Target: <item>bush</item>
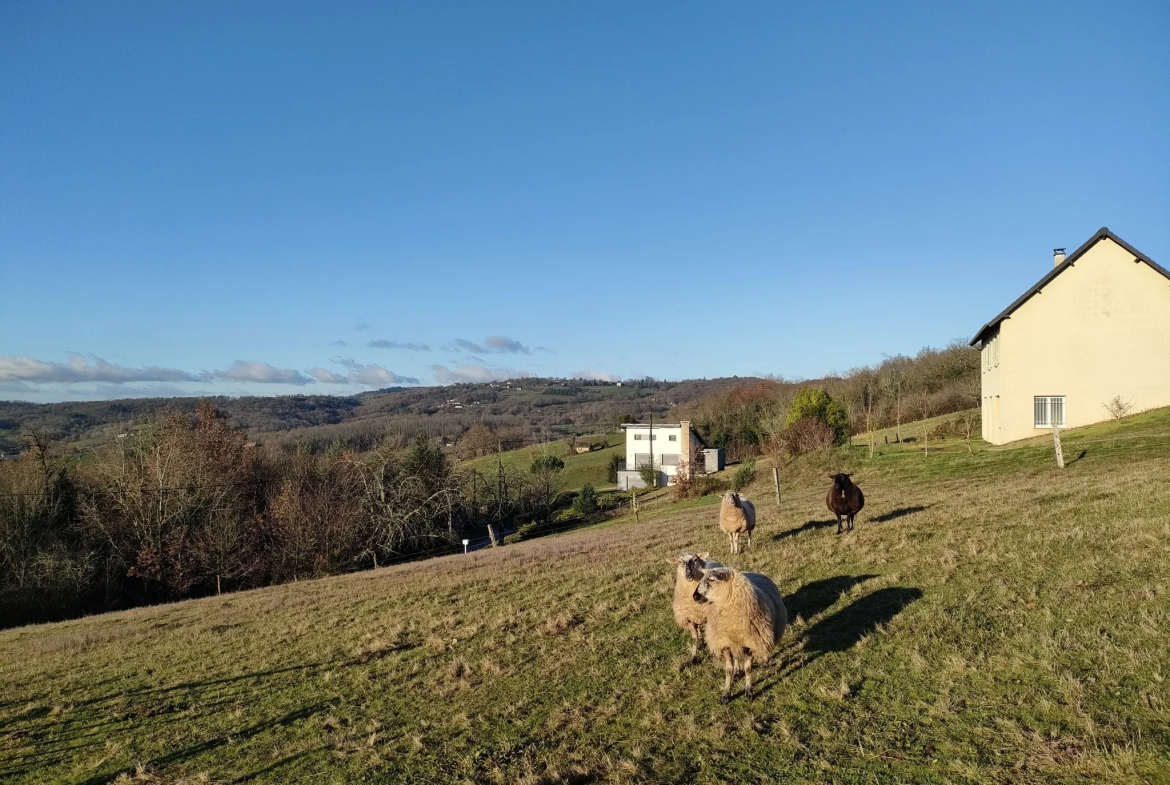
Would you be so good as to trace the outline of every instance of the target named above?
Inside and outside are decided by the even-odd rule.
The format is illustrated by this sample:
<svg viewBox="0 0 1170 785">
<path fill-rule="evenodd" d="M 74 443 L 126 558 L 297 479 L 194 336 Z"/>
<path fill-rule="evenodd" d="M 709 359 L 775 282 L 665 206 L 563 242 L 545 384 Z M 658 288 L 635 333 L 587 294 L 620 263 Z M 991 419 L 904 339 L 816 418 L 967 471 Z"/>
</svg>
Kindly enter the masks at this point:
<svg viewBox="0 0 1170 785">
<path fill-rule="evenodd" d="M 675 498 L 680 500 L 694 498 L 721 493 L 727 490 L 728 484 L 724 479 L 703 475 L 696 475 L 688 478 L 678 478 L 673 488 Z"/>
<path fill-rule="evenodd" d="M 595 513 L 599 509 L 598 504 L 597 495 L 594 488 L 591 484 L 585 484 L 579 492 L 572 505 L 572 510 L 575 514 L 583 516 Z"/>
<path fill-rule="evenodd" d="M 849 431 L 849 423 L 848 414 L 843 405 L 834 399 L 823 389 L 816 387 L 806 387 L 799 391 L 793 401 L 786 416 L 785 427 L 790 428 L 803 418 L 812 418 L 823 423 L 833 431 L 835 443 L 841 443 L 847 438 Z"/>
<path fill-rule="evenodd" d="M 607 465 L 607 476 L 608 482 L 615 485 L 618 481 L 618 473 L 622 464 L 623 460 L 619 454 L 615 452 L 610 458 Z"/>
<path fill-rule="evenodd" d="M 780 436 L 779 441 L 787 455 L 796 456 L 830 450 L 837 442 L 837 434 L 829 425 L 814 417 L 802 417 L 786 428 Z"/>
<path fill-rule="evenodd" d="M 749 459 L 739 466 L 733 475 L 731 481 L 731 488 L 736 492 L 740 492 L 752 483 L 756 477 L 757 471 L 755 459 Z"/>
<path fill-rule="evenodd" d="M 639 467 L 639 474 L 644 483 L 647 488 L 654 488 L 658 486 L 660 470 L 651 463 L 646 463 Z"/>
<path fill-rule="evenodd" d="M 598 496 L 597 503 L 599 509 L 605 511 L 616 509 L 627 500 L 622 494 L 614 493 Z"/>
<path fill-rule="evenodd" d="M 539 475 L 546 472 L 558 472 L 564 469 L 565 465 L 563 459 L 551 454 L 537 457 L 533 460 L 530 466 L 530 472 L 534 475 Z"/>
<path fill-rule="evenodd" d="M 517 531 L 505 537 L 502 542 L 506 545 L 511 545 L 516 544 L 535 535 L 537 530 L 538 524 L 534 522 L 520 526 Z"/>
</svg>

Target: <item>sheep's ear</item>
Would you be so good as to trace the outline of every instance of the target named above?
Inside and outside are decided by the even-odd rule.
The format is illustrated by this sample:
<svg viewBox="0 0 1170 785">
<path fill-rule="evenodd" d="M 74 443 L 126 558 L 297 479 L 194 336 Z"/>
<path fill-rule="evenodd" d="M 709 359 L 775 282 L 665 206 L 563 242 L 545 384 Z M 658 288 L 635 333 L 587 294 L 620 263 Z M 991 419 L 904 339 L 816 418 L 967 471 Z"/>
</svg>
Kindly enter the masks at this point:
<svg viewBox="0 0 1170 785">
<path fill-rule="evenodd" d="M 708 558 L 709 554 L 709 552 L 704 552 L 698 554 L 699 559 L 704 561 Z"/>
<path fill-rule="evenodd" d="M 681 562 L 680 561 L 677 557 L 668 557 L 667 562 L 671 564 L 677 565 Z"/>
<path fill-rule="evenodd" d="M 827 475 L 829 479 L 835 479 L 836 477 L 837 476 L 833 474 L 829 474 Z"/>
</svg>

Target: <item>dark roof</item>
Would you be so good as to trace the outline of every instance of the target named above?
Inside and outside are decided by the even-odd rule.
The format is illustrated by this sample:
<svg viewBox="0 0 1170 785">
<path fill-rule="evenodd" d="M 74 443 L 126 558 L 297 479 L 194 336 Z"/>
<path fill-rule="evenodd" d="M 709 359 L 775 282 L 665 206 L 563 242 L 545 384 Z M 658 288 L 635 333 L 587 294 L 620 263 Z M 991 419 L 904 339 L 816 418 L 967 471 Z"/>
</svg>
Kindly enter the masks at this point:
<svg viewBox="0 0 1170 785">
<path fill-rule="evenodd" d="M 998 325 L 1057 276 L 1074 263 L 1101 240 L 1108 238 L 1135 256 L 1135 261 L 1142 261 L 1170 280 L 1170 271 L 1160 266 L 1147 256 L 1110 231 L 1107 227 L 1102 227 L 1096 234 L 1074 251 L 1060 264 L 1056 266 L 1028 290 L 992 320 L 979 329 L 969 344 L 973 346 L 981 341 L 987 332 Z"/>
</svg>

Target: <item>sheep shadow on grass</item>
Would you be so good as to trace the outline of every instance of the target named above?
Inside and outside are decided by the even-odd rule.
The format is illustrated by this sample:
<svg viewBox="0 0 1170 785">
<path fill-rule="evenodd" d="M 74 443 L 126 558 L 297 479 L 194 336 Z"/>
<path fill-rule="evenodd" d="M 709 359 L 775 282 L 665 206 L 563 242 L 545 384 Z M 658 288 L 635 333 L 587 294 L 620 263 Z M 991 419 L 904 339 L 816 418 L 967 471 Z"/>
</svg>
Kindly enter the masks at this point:
<svg viewBox="0 0 1170 785">
<path fill-rule="evenodd" d="M 899 508 L 872 518 L 870 522 L 877 523 L 883 523 L 903 517 L 921 512 L 926 510 L 928 506 L 923 506 L 922 505 Z"/>
<path fill-rule="evenodd" d="M 856 576 L 841 575 L 808 583 L 783 598 L 790 620 L 795 620 L 798 615 L 805 620 L 811 619 L 834 605 L 844 593 L 861 583 L 876 577 L 876 575 L 868 574 Z"/>
<path fill-rule="evenodd" d="M 772 536 L 773 541 L 781 541 L 788 538 L 796 536 L 807 531 L 814 531 L 823 528 L 837 525 L 836 519 L 830 519 L 828 520 L 812 520 L 799 527 L 781 532 Z"/>
<path fill-rule="evenodd" d="M 873 592 L 813 625 L 803 636 L 803 657 L 800 648 L 788 648 L 776 657 L 776 665 L 756 681 L 756 695 L 763 695 L 798 671 L 808 666 L 827 653 L 846 651 L 881 625 L 887 624 L 907 606 L 922 597 L 923 591 L 913 587 L 890 587 Z M 875 576 L 839 576 L 810 584 L 784 599 L 791 618 L 817 608 L 828 608 L 844 589 Z M 805 588 L 810 590 L 803 596 L 799 596 Z M 838 591 L 838 587 L 847 587 Z"/>
<path fill-rule="evenodd" d="M 804 649 L 815 657 L 825 653 L 845 651 L 875 630 L 878 626 L 887 624 L 906 607 L 923 596 L 922 590 L 914 587 L 889 587 L 872 592 L 810 627 L 804 635 Z"/>
</svg>

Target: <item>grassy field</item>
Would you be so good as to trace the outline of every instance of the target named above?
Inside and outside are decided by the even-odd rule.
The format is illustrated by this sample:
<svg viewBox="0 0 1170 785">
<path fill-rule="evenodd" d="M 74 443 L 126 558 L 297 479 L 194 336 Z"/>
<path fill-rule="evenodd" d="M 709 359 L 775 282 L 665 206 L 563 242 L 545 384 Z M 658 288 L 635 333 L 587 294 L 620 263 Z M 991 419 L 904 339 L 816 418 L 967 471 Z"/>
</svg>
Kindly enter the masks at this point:
<svg viewBox="0 0 1170 785">
<path fill-rule="evenodd" d="M 608 481 L 607 468 L 610 458 L 614 453 L 624 458 L 625 451 L 624 433 L 614 433 L 591 439 L 581 439 L 582 442 L 601 442 L 603 438 L 609 446 L 604 449 L 578 455 L 566 455 L 568 444 L 563 441 L 551 442 L 545 446 L 531 446 L 505 452 L 501 456 L 505 465 L 527 472 L 533 458 L 545 451 L 564 460 L 565 467 L 560 476 L 566 491 L 577 491 L 587 483 L 592 483 L 597 490 L 614 489 L 614 485 Z M 466 467 L 491 475 L 497 468 L 497 457 L 493 455 L 481 457 L 466 463 Z"/>
<path fill-rule="evenodd" d="M 1170 780 L 1170 410 L 1065 435 L 1066 470 L 1059 471 L 1047 442 L 974 451 L 953 440 L 924 457 L 917 445 L 883 445 L 872 462 L 863 447 L 785 467 L 780 508 L 765 478 L 752 491 L 761 515 L 753 550 L 732 558 L 715 524 L 716 498 L 646 508 L 638 525 L 629 518 L 505 548 L 198 601 L 0 632 L 0 780 L 7 782 L 456 782 L 479 783 L 700 782 L 1156 783 Z M 710 550 L 724 562 L 774 577 L 795 620 L 768 664 L 756 669 L 758 698 L 720 705 L 721 668 L 711 659 L 680 671 L 688 641 L 670 617 L 672 571 L 664 559 L 683 550 Z M 849 469 L 868 496 L 855 533 L 838 537 L 825 508 L 826 470 Z"/>
</svg>

